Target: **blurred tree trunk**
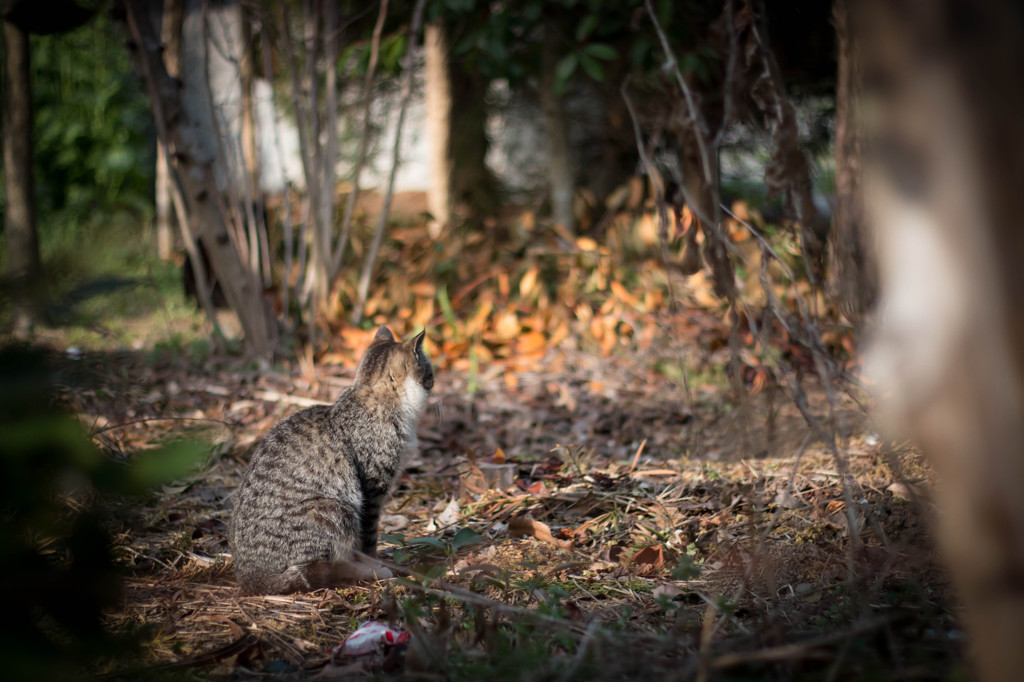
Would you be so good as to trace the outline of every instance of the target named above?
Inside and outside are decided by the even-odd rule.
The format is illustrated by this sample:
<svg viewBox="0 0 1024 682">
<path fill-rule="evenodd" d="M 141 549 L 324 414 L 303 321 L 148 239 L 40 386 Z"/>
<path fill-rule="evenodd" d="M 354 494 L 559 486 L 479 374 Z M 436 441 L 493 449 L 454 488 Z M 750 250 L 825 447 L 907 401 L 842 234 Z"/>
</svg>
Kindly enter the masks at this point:
<svg viewBox="0 0 1024 682">
<path fill-rule="evenodd" d="M 7 243 L 8 273 L 13 287 L 14 333 L 20 336 L 27 335 L 35 323 L 41 318 L 46 296 L 46 285 L 40 257 L 34 202 L 32 125 L 33 121 L 30 64 L 30 48 L 28 32 L 6 19 L 3 23 L 5 55 L 3 110 L 3 153 L 5 192 L 4 226 Z"/>
<path fill-rule="evenodd" d="M 184 192 L 190 215 L 230 306 L 237 313 L 243 330 L 246 353 L 251 357 L 269 361 L 276 344 L 276 321 L 264 299 L 255 273 L 251 272 L 242 261 L 227 224 L 227 207 L 222 205 L 212 166 L 212 159 L 204 160 L 195 156 L 194 131 L 200 126 L 190 119 L 182 106 L 179 82 L 168 74 L 158 36 L 152 25 L 147 3 L 143 0 L 129 0 L 125 3 L 130 51 L 144 77 L 149 94 L 158 136 L 170 151 Z"/>
<path fill-rule="evenodd" d="M 477 220 L 493 214 L 498 204 L 497 180 L 486 164 L 488 145 L 486 130 L 487 113 L 486 98 L 489 80 L 477 71 L 468 69 L 462 61 L 450 56 L 446 29 L 441 20 L 429 23 L 425 30 L 426 94 L 428 136 L 431 141 L 431 164 L 433 183 L 428 198 L 430 209 L 440 227 L 449 223 L 454 212 L 463 218 Z"/>
<path fill-rule="evenodd" d="M 836 89 L 835 176 L 836 209 L 830 239 L 831 244 L 830 285 L 845 316 L 855 323 L 873 305 L 877 292 L 877 274 L 864 222 L 861 179 L 862 163 L 862 135 L 856 111 L 861 87 L 861 71 L 851 25 L 851 0 L 836 0 L 834 4 L 834 22 L 836 31 L 838 68 Z"/>
<path fill-rule="evenodd" d="M 246 176 L 251 195 L 261 206 L 260 191 L 260 161 L 257 141 L 253 91 L 255 68 L 255 61 L 252 28 L 254 19 L 252 6 L 245 2 L 240 2 L 241 37 L 242 41 L 239 71 L 241 82 L 241 108 L 242 112 L 241 131 L 241 143 Z"/>
<path fill-rule="evenodd" d="M 449 224 L 451 207 L 452 161 L 451 149 L 452 117 L 452 87 L 448 64 L 448 50 L 446 32 L 442 20 L 438 19 L 426 24 L 424 34 L 426 127 L 429 145 L 431 181 L 428 193 L 428 206 L 433 219 L 431 230 L 432 237 L 437 238 L 443 228 Z"/>
<path fill-rule="evenodd" d="M 455 207 L 464 217 L 478 221 L 485 217 L 493 215 L 499 203 L 498 180 L 485 162 L 489 146 L 486 132 L 487 113 L 486 96 L 490 81 L 477 71 L 468 69 L 462 62 L 449 60 L 452 101 L 460 104 L 453 109 L 451 117 L 450 152 L 452 161 L 451 198 Z"/>
<path fill-rule="evenodd" d="M 331 279 L 332 240 L 336 199 L 336 170 L 338 151 L 337 84 L 338 26 L 337 3 L 328 0 L 324 3 L 322 19 L 322 34 L 325 65 L 324 88 L 325 110 L 323 126 L 326 130 L 326 143 L 322 146 L 314 139 L 314 157 L 321 157 L 313 163 L 319 170 L 322 184 L 319 196 L 317 228 L 314 234 L 314 248 L 312 252 L 316 270 L 314 291 L 321 306 L 327 300 Z M 310 116 L 320 116 L 315 109 Z M 318 87 L 314 81 L 310 88 Z M 313 20 L 322 18 L 318 16 Z"/>
<path fill-rule="evenodd" d="M 857 26 L 858 56 L 865 61 L 865 111 L 869 111 L 867 207 L 878 244 L 883 316 L 866 366 L 880 383 L 880 416 L 920 444 L 935 466 L 940 541 L 964 603 L 967 632 L 982 680 L 1018 681 L 1024 669 L 1024 288 L 1024 233 L 1021 229 L 1021 190 L 1024 180 L 1024 12 L 1019 4 L 994 0 L 938 0 L 904 3 L 876 0 L 861 6 Z"/>
<path fill-rule="evenodd" d="M 169 162 L 165 155 L 163 145 L 157 145 L 155 189 L 155 200 L 157 248 L 158 258 L 168 260 L 172 257 L 174 246 L 174 227 L 172 221 L 172 178 Z M 180 58 L 182 27 L 184 14 L 184 0 L 165 0 L 161 33 L 161 39 L 164 50 L 164 60 L 169 75 L 176 78 L 180 76 Z"/>
<path fill-rule="evenodd" d="M 558 60 L 557 47 L 554 36 L 548 35 L 544 41 L 542 72 L 539 96 L 547 133 L 549 161 L 549 178 L 552 216 L 555 223 L 563 226 L 570 234 L 575 231 L 573 208 L 574 181 L 566 123 L 561 96 L 555 89 L 555 73 Z"/>
</svg>

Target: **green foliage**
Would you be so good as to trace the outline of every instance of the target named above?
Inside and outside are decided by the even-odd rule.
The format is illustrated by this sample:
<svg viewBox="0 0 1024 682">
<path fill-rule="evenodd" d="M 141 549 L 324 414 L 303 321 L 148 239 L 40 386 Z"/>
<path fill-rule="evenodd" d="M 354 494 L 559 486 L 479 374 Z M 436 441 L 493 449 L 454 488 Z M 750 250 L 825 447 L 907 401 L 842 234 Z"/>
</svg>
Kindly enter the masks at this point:
<svg viewBox="0 0 1024 682">
<path fill-rule="evenodd" d="M 0 631 L 0 654 L 6 679 L 74 679 L 84 675 L 84 667 L 100 656 L 124 655 L 131 641 L 113 637 L 102 628 L 101 611 L 117 601 L 121 583 L 111 557 L 111 540 L 100 502 L 110 495 L 145 494 L 152 486 L 190 472 L 206 448 L 182 443 L 144 453 L 131 464 L 118 463 L 98 451 L 73 417 L 54 407 L 54 386 L 69 379 L 54 372 L 52 360 L 44 350 L 14 345 L 0 350 L 0 440 L 4 445 L 0 454 L 0 575 L 6 611 Z"/>
<path fill-rule="evenodd" d="M 36 191 L 40 222 L 43 232 L 54 222 L 83 223 L 108 219 L 111 214 L 126 212 L 137 216 L 149 214 L 155 161 L 151 118 L 147 99 L 111 20 L 101 12 L 93 21 L 70 33 L 32 37 L 32 53 Z"/>
<path fill-rule="evenodd" d="M 553 49 L 558 57 L 555 73 L 554 88 L 558 94 L 564 93 L 572 77 L 581 72 L 588 78 L 600 83 L 607 82 L 609 64 L 623 60 L 628 68 L 649 73 L 661 68 L 664 60 L 651 22 L 647 17 L 643 0 L 533 0 L 505 5 L 500 11 L 492 11 L 489 4 L 480 0 L 436 0 L 431 7 L 432 16 L 445 18 L 453 32 L 453 55 L 463 58 L 466 68 L 478 71 L 489 78 L 507 78 L 514 86 L 540 73 L 542 48 Z M 722 9 L 718 3 L 689 2 L 681 6 L 669 0 L 660 0 L 654 3 L 658 18 L 680 56 L 680 68 L 685 72 L 694 71 L 703 79 L 711 79 L 711 63 L 717 60 L 715 52 L 702 42 L 704 37 L 701 31 Z"/>
<path fill-rule="evenodd" d="M 381 535 L 381 541 L 397 545 L 392 556 L 397 563 L 402 563 L 412 558 L 418 562 L 422 562 L 432 557 L 443 556 L 451 559 L 463 548 L 476 544 L 484 540 L 483 536 L 470 528 L 466 527 L 459 529 L 451 540 L 443 539 L 431 536 L 407 538 L 401 533 L 385 534 Z"/>
</svg>

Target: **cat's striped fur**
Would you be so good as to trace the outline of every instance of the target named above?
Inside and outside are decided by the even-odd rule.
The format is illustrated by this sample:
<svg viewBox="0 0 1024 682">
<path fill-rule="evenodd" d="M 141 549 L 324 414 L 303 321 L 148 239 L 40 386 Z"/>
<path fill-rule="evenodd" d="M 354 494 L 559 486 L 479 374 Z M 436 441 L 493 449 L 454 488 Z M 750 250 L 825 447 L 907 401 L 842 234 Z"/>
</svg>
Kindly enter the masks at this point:
<svg viewBox="0 0 1024 682">
<path fill-rule="evenodd" d="M 236 495 L 230 538 L 239 588 L 245 594 L 286 593 L 336 585 L 346 580 L 390 577 L 390 572 L 372 559 L 376 552 L 380 512 L 401 470 L 402 455 L 416 443 L 415 432 L 434 380 L 433 369 L 422 348 L 424 333 L 405 343 L 396 342 L 388 328 L 382 326 L 360 361 L 354 382 L 332 405 L 305 408 L 275 425 L 253 449 L 251 461 Z"/>
</svg>

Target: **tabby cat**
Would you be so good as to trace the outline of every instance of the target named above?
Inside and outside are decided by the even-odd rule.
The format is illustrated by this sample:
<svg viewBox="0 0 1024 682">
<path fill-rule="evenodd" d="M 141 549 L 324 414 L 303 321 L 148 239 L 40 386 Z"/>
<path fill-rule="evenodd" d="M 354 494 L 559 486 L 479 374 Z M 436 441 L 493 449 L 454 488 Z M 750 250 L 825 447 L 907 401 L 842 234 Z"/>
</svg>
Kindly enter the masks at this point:
<svg viewBox="0 0 1024 682">
<path fill-rule="evenodd" d="M 350 579 L 389 578 L 392 573 L 375 560 L 380 513 L 401 470 L 403 453 L 416 446 L 416 428 L 434 381 L 433 368 L 423 350 L 424 331 L 408 342 L 398 343 L 390 331 L 382 325 L 360 361 L 353 384 L 332 404 L 303 409 L 275 425 L 256 446 L 236 496 L 230 538 L 238 584 L 243 594 L 278 594 L 333 586 Z"/>
</svg>

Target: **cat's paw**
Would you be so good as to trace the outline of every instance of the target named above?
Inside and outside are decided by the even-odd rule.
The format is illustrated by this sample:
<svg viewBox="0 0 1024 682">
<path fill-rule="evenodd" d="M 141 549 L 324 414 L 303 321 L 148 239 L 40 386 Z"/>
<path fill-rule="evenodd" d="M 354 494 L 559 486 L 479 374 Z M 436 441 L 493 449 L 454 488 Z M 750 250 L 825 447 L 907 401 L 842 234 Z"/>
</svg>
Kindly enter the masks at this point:
<svg viewBox="0 0 1024 682">
<path fill-rule="evenodd" d="M 393 577 L 392 571 L 386 567 L 376 562 L 360 562 L 353 563 L 353 567 L 357 574 L 355 577 L 360 580 L 372 581 L 373 580 L 385 580 Z"/>
<path fill-rule="evenodd" d="M 394 576 L 393 572 L 388 568 L 384 566 L 380 566 L 376 567 L 370 567 L 375 579 L 380 580 L 385 580 L 393 578 Z"/>
</svg>

